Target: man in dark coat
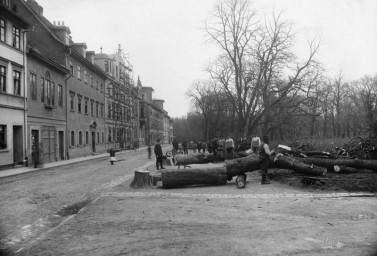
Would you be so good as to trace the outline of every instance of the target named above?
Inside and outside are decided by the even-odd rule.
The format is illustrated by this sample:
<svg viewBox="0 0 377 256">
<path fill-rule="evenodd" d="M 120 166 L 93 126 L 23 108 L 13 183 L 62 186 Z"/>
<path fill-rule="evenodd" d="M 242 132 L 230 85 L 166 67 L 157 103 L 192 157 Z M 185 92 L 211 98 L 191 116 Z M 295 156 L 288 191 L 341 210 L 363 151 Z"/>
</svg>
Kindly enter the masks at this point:
<svg viewBox="0 0 377 256">
<path fill-rule="evenodd" d="M 187 142 L 186 142 L 185 138 L 183 138 L 182 145 L 184 153 L 184 154 L 188 154 L 187 146 Z"/>
<path fill-rule="evenodd" d="M 154 152 L 156 156 L 156 167 L 158 171 L 160 165 L 161 169 L 166 169 L 163 166 L 163 155 L 162 148 L 160 144 L 160 139 L 157 139 L 157 142 L 154 147 Z"/>
<path fill-rule="evenodd" d="M 268 136 L 264 136 L 262 140 L 264 142 L 260 145 L 259 154 L 259 160 L 261 168 L 262 176 L 261 184 L 270 184 L 270 182 L 267 177 L 270 159 L 269 158 L 274 151 L 273 150 L 271 151 L 268 144 L 269 144 L 269 138 Z"/>
</svg>

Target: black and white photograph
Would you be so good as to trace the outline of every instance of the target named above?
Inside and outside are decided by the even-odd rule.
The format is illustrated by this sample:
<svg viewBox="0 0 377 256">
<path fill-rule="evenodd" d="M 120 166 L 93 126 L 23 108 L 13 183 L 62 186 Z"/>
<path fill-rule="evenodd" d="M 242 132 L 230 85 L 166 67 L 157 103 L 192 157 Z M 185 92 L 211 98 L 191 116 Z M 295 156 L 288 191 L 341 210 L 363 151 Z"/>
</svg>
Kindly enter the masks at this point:
<svg viewBox="0 0 377 256">
<path fill-rule="evenodd" d="M 0 0 L 0 256 L 103 256 L 210 256 L 260 256 L 332 255 L 345 256 L 377 256 L 377 0 L 371 0 L 4 0 Z"/>
</svg>

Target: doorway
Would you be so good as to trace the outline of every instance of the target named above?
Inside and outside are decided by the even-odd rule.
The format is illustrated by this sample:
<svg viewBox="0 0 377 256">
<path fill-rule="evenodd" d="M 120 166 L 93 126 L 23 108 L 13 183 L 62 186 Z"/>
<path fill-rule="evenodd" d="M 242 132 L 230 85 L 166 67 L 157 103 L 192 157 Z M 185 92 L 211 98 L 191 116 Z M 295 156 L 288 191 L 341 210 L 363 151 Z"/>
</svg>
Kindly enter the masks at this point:
<svg viewBox="0 0 377 256">
<path fill-rule="evenodd" d="M 34 163 L 34 167 L 38 167 L 37 166 L 39 163 L 39 131 L 37 130 L 32 130 L 31 133 L 31 150 L 32 162 Z"/>
<path fill-rule="evenodd" d="M 92 132 L 92 151 L 95 152 L 96 152 L 95 142 L 96 136 L 95 137 L 95 132 Z"/>
<path fill-rule="evenodd" d="M 60 160 L 64 160 L 65 159 L 64 154 L 64 133 L 63 131 L 59 131 L 58 133 L 59 147 L 59 158 Z"/>
<path fill-rule="evenodd" d="M 13 126 L 13 162 L 15 163 L 19 163 L 23 162 L 23 131 L 22 126 Z"/>
</svg>

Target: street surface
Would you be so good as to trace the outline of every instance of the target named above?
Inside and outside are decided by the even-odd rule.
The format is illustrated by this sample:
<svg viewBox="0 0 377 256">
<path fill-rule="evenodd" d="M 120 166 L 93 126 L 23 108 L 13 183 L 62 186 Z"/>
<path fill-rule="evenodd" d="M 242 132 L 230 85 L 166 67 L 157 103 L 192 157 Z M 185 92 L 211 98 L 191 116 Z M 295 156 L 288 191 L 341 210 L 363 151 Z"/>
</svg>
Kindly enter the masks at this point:
<svg viewBox="0 0 377 256">
<path fill-rule="evenodd" d="M 237 189 L 234 180 L 223 186 L 200 186 L 167 190 L 156 187 L 145 189 L 133 189 L 129 186 L 133 178 L 134 171 L 140 168 L 155 172 L 154 159 L 147 159 L 147 151 L 127 151 L 116 156 L 120 161 L 111 167 L 108 158 L 101 158 L 7 178 L 0 179 L 0 195 L 1 245 L 9 254 L 20 255 L 369 255 L 377 255 L 377 201 L 374 194 L 347 193 L 343 190 L 336 193 L 322 193 L 305 190 L 274 182 L 270 185 L 260 185 L 260 176 L 256 173 L 249 174 L 245 189 Z M 171 146 L 165 146 L 164 151 L 168 150 Z M 166 168 L 178 168 L 170 166 Z"/>
</svg>

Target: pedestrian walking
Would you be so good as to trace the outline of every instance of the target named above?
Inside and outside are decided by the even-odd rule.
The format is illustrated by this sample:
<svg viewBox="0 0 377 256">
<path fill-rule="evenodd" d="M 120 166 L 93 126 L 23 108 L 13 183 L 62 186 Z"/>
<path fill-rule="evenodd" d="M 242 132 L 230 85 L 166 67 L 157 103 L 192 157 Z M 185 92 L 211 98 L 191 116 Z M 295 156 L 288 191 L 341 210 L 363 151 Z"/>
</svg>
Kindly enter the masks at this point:
<svg viewBox="0 0 377 256">
<path fill-rule="evenodd" d="M 187 147 L 187 142 L 184 137 L 182 143 L 183 152 L 184 154 L 188 154 Z"/>
<path fill-rule="evenodd" d="M 112 147 L 109 152 L 110 154 L 110 161 L 111 165 L 114 165 L 114 162 L 116 162 L 115 152 L 116 154 L 116 152 Z"/>
<path fill-rule="evenodd" d="M 258 153 L 258 150 L 261 143 L 260 139 L 255 133 L 252 137 L 251 142 L 251 148 L 253 152 L 254 153 Z"/>
<path fill-rule="evenodd" d="M 225 141 L 225 148 L 228 154 L 231 154 L 233 152 L 234 148 L 234 142 L 232 138 L 231 139 L 230 135 L 228 135 L 226 140 Z"/>
<path fill-rule="evenodd" d="M 269 160 L 270 155 L 275 151 L 270 151 L 269 144 L 269 138 L 268 136 L 264 136 L 262 140 L 263 141 L 259 149 L 259 161 L 262 174 L 261 184 L 270 184 L 270 182 L 267 177 L 268 171 L 270 158 Z"/>
<path fill-rule="evenodd" d="M 166 169 L 163 166 L 163 155 L 162 148 L 160 144 L 160 139 L 157 139 L 157 141 L 154 147 L 154 152 L 156 156 L 156 167 L 158 171 L 160 166 L 161 169 Z"/>
<path fill-rule="evenodd" d="M 151 159 L 151 154 L 152 150 L 150 144 L 148 144 L 148 149 L 147 147 L 148 153 L 148 159 Z"/>
</svg>

